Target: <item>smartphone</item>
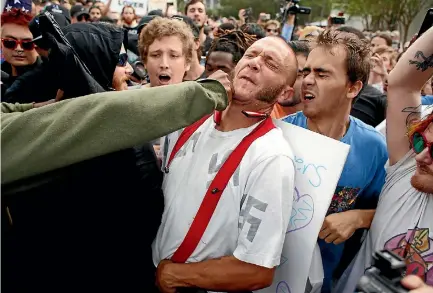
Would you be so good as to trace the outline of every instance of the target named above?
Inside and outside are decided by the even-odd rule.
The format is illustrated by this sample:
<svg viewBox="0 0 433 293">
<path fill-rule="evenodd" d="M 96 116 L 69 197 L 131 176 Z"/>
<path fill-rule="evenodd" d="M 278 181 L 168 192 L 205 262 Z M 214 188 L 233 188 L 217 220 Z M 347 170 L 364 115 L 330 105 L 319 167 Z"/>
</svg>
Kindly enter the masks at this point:
<svg viewBox="0 0 433 293">
<path fill-rule="evenodd" d="M 417 36 L 418 39 L 422 34 L 433 26 L 433 8 L 429 8 L 427 12 L 423 22 Z"/>
<path fill-rule="evenodd" d="M 331 25 L 340 25 L 345 24 L 345 18 L 343 17 L 331 17 Z"/>
</svg>

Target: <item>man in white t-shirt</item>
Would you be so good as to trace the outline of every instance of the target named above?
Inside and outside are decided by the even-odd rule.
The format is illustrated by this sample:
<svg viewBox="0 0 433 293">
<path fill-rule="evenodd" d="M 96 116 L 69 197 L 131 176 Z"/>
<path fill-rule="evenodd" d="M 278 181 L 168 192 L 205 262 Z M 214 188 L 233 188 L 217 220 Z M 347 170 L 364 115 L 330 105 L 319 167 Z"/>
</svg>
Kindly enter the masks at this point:
<svg viewBox="0 0 433 293">
<path fill-rule="evenodd" d="M 156 238 L 152 246 L 154 263 L 157 267 L 157 285 L 162 292 L 175 292 L 176 288 L 190 287 L 213 291 L 250 291 L 268 287 L 272 283 L 275 267 L 279 265 L 281 253 L 291 211 L 294 187 L 294 168 L 291 149 L 279 129 L 274 128 L 254 141 L 249 147 L 223 192 L 209 223 L 197 246 L 185 263 L 175 263 L 170 260 L 183 241 L 195 217 L 209 186 L 223 163 L 245 136 L 252 132 L 263 120 L 263 114 L 269 115 L 277 101 L 282 102 L 291 98 L 293 91 L 292 87 L 297 77 L 297 61 L 294 53 L 284 40 L 277 37 L 268 37 L 255 42 L 247 51 L 235 68 L 233 82 L 234 94 L 231 104 L 222 114 L 221 123 L 215 124 L 213 117 L 209 117 L 194 133 L 172 160 L 163 184 L 165 207 L 161 225 Z M 168 142 L 168 156 L 170 156 L 176 141 L 175 139 Z M 258 116 L 248 117 L 243 111 L 255 112 Z"/>
<path fill-rule="evenodd" d="M 428 285 L 433 286 L 433 112 L 424 117 L 420 117 L 421 104 L 420 91 L 424 84 L 433 74 L 433 28 L 429 28 L 404 54 L 389 76 L 388 82 L 387 131 L 386 131 L 389 160 L 386 179 L 371 227 L 362 247 L 357 256 L 342 277 L 334 292 L 353 292 L 357 283 L 365 270 L 371 266 L 372 255 L 375 251 L 387 249 L 403 257 L 406 261 L 407 266 L 406 275 L 418 275 Z M 429 292 L 424 290 L 433 290 L 425 288 L 415 292 Z"/>
</svg>

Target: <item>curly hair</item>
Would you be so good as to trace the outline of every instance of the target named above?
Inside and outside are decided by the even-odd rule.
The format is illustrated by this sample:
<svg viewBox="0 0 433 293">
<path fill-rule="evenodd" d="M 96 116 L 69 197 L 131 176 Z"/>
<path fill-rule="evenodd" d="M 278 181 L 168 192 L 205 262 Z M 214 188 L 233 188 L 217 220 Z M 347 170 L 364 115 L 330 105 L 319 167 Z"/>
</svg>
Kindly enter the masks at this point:
<svg viewBox="0 0 433 293">
<path fill-rule="evenodd" d="M 186 59 L 187 63 L 191 63 L 194 45 L 194 37 L 192 32 L 189 26 L 185 22 L 179 21 L 175 19 L 169 19 L 160 17 L 156 17 L 145 26 L 142 30 L 139 37 L 139 52 L 142 60 L 146 63 L 147 61 L 149 47 L 155 40 L 160 39 L 164 37 L 175 36 L 179 37 L 183 45 L 183 53 Z"/>
<path fill-rule="evenodd" d="M 256 37 L 245 33 L 239 30 L 234 30 L 228 31 L 219 30 L 214 34 L 215 38 L 212 42 L 211 46 L 207 55 L 206 62 L 212 52 L 225 52 L 233 54 L 233 63 L 237 64 L 244 54 L 247 49 L 256 41 Z"/>
<path fill-rule="evenodd" d="M 255 36 L 257 40 L 266 37 L 266 33 L 264 29 L 261 25 L 254 23 L 244 23 L 240 28 L 241 31 L 250 35 Z"/>
<path fill-rule="evenodd" d="M 370 61 L 371 55 L 370 46 L 367 40 L 354 37 L 353 34 L 335 30 L 325 30 L 324 32 L 320 33 L 313 45 L 312 49 L 319 47 L 323 47 L 327 49 L 331 49 L 340 46 L 346 50 L 346 63 L 348 80 L 352 83 L 360 80 L 363 84 L 363 89 L 368 81 L 370 69 Z"/>
<path fill-rule="evenodd" d="M 23 12 L 21 9 L 16 8 L 12 8 L 11 10 L 7 12 L 3 12 L 1 16 L 1 23 L 3 24 L 12 23 L 18 25 L 24 26 L 28 26 L 32 18 L 31 14 Z"/>
</svg>

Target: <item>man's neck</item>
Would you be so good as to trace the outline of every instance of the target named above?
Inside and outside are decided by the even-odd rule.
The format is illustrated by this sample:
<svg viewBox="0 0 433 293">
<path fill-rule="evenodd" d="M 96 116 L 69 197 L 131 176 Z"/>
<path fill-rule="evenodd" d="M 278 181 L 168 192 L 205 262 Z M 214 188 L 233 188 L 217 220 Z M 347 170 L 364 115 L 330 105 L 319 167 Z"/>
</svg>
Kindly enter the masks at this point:
<svg viewBox="0 0 433 293">
<path fill-rule="evenodd" d="M 329 117 L 311 118 L 307 118 L 307 128 L 312 131 L 334 139 L 339 140 L 344 137 L 349 127 L 350 122 L 349 113 L 337 113 L 337 114 Z"/>
<path fill-rule="evenodd" d="M 377 74 L 373 73 L 371 73 L 369 77 L 368 85 L 369 84 L 371 85 L 374 84 L 382 83 L 383 81 L 381 76 Z"/>
<path fill-rule="evenodd" d="M 124 24 L 124 26 L 129 27 L 127 28 L 135 27 L 137 24 L 136 20 L 133 20 L 129 23 L 125 21 Z"/>
<path fill-rule="evenodd" d="M 18 76 L 18 72 L 15 66 L 11 65 L 11 75 L 15 77 Z"/>
<path fill-rule="evenodd" d="M 204 67 L 197 61 L 197 56 L 193 56 L 193 60 L 194 60 L 191 64 L 190 70 L 186 73 L 184 80 L 186 80 L 193 81 L 197 79 L 202 75 L 204 71 Z"/>
<path fill-rule="evenodd" d="M 299 103 L 293 106 L 281 106 L 285 113 L 288 113 L 288 115 L 292 113 L 295 113 L 303 110 L 303 104 L 301 103 Z"/>
<path fill-rule="evenodd" d="M 249 118 L 245 116 L 242 112 L 243 110 L 248 111 L 253 111 L 267 114 L 271 113 L 273 105 L 266 106 L 259 109 L 255 108 L 256 109 L 249 109 L 244 105 L 239 105 L 231 103 L 227 108 L 222 114 L 222 118 L 220 124 L 216 126 L 216 129 L 225 132 L 236 130 L 236 129 L 247 128 L 257 123 L 264 118 Z"/>
</svg>

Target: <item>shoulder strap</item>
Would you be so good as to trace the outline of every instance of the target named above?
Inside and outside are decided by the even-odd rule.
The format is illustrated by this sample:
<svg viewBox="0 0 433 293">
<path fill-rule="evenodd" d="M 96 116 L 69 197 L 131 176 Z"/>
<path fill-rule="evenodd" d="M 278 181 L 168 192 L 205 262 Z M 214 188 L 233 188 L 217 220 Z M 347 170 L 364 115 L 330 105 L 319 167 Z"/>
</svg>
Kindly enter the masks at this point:
<svg viewBox="0 0 433 293">
<path fill-rule="evenodd" d="M 216 175 L 209 187 L 205 195 L 197 213 L 183 241 L 174 254 L 171 259 L 173 262 L 183 263 L 189 258 L 196 248 L 206 229 L 214 212 L 224 190 L 233 174 L 237 168 L 250 145 L 258 138 L 264 135 L 275 127 L 271 118 L 266 118 L 263 122 L 258 125 L 252 132 L 243 138 L 243 139 L 226 160 Z"/>
<path fill-rule="evenodd" d="M 165 173 L 169 173 L 169 167 L 172 161 L 176 155 L 177 153 L 183 146 L 194 133 L 211 115 L 207 115 L 202 118 L 191 125 L 186 127 L 182 132 L 179 137 L 172 151 L 165 167 L 164 170 Z"/>
</svg>

